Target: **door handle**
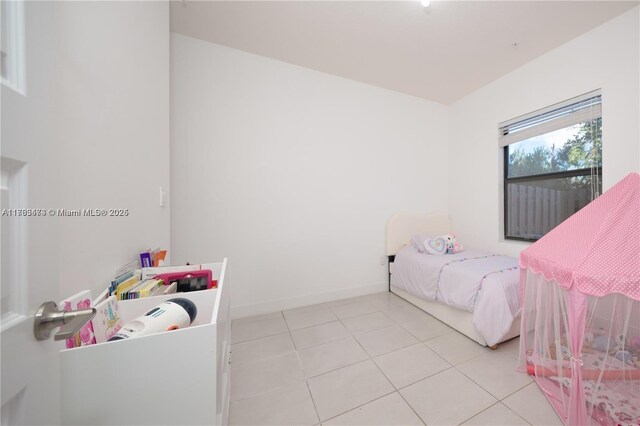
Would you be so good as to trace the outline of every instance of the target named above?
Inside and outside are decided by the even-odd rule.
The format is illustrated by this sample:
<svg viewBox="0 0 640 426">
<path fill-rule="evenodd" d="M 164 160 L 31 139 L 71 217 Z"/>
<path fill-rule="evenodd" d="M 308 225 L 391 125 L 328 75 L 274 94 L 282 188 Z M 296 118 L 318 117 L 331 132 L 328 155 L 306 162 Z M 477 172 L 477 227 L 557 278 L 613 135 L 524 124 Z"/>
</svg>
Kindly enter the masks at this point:
<svg viewBox="0 0 640 426">
<path fill-rule="evenodd" d="M 56 302 L 49 301 L 42 304 L 36 312 L 34 320 L 34 334 L 37 341 L 46 340 L 50 337 L 52 330 L 57 327 L 61 327 L 59 331 L 54 336 L 54 340 L 61 340 L 69 338 L 75 334 L 89 321 L 93 318 L 96 313 L 95 308 L 73 311 L 59 311 Z"/>
</svg>

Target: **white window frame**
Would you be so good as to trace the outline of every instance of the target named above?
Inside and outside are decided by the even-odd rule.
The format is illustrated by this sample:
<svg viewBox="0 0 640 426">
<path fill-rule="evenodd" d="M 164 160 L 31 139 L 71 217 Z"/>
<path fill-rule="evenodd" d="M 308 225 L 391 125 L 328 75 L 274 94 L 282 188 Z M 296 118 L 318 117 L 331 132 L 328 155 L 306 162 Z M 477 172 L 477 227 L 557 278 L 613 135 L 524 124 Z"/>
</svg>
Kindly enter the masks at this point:
<svg viewBox="0 0 640 426">
<path fill-rule="evenodd" d="M 502 184 L 501 193 L 501 241 L 521 241 L 534 242 L 536 238 L 524 238 L 507 235 L 508 227 L 507 187 L 509 183 L 516 183 L 516 181 L 541 180 L 585 175 L 587 169 L 572 170 L 533 175 L 513 177 L 508 177 L 508 146 L 531 138 L 587 121 L 602 117 L 602 92 L 598 89 L 516 118 L 498 124 L 499 135 L 498 142 L 500 151 Z M 603 169 L 601 165 L 596 167 L 591 167 L 589 171 L 591 175 L 599 178 L 601 183 Z M 592 186 L 592 198 L 597 197 L 598 193 L 596 187 Z"/>
</svg>

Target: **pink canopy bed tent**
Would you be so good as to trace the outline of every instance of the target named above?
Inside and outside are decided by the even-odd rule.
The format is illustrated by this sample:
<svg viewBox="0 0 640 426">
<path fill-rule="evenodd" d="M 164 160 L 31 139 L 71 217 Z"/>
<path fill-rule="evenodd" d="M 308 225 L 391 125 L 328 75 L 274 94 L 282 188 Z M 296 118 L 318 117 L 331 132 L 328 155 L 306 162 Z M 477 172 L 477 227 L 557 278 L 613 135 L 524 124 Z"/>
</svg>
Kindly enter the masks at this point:
<svg viewBox="0 0 640 426">
<path fill-rule="evenodd" d="M 565 424 L 574 425 L 640 425 L 640 175 L 632 173 L 520 254 L 522 303 L 521 340 L 518 368 L 532 376 Z"/>
</svg>

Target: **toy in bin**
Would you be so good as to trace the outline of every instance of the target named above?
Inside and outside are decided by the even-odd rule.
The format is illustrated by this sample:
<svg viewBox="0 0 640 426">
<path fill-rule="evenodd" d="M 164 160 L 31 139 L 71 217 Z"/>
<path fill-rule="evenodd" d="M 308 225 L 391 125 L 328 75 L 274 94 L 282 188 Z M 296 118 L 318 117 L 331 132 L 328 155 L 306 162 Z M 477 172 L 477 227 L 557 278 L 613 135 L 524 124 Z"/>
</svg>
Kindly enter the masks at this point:
<svg viewBox="0 0 640 426">
<path fill-rule="evenodd" d="M 217 282 L 212 280 L 212 274 L 211 270 L 202 270 L 198 271 L 179 272 L 159 274 L 154 278 L 163 280 L 166 286 L 176 282 L 177 284 L 176 292 L 186 292 L 204 290 L 214 287 Z"/>
<path fill-rule="evenodd" d="M 197 313 L 197 306 L 191 301 L 184 298 L 174 298 L 165 301 L 149 311 L 144 315 L 137 318 L 125 324 L 118 333 L 107 341 L 112 341 L 140 337 L 164 331 L 170 331 L 182 328 L 187 327 L 195 320 Z"/>
</svg>

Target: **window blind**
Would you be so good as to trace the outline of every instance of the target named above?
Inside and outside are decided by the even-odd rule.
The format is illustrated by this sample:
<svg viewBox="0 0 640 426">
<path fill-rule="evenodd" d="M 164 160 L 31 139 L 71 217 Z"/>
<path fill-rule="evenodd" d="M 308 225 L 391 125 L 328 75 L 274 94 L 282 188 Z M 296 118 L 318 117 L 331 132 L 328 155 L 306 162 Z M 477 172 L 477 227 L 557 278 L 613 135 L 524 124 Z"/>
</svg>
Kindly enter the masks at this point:
<svg viewBox="0 0 640 426">
<path fill-rule="evenodd" d="M 601 107 L 602 103 L 600 89 L 568 100 L 549 107 L 499 124 L 499 146 L 503 147 L 527 139 L 587 121 L 592 121 L 602 116 Z"/>
</svg>

